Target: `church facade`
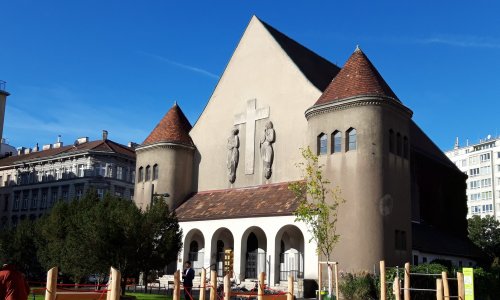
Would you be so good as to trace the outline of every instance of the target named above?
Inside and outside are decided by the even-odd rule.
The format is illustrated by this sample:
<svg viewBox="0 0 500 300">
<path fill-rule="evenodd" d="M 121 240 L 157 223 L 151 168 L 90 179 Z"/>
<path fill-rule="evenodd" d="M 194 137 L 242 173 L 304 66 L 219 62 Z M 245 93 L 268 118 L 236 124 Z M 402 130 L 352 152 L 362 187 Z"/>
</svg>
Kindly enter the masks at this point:
<svg viewBox="0 0 500 300">
<path fill-rule="evenodd" d="M 187 260 L 192 260 L 195 269 L 212 268 L 222 275 L 228 272 L 238 280 L 257 278 L 259 272 L 266 271 L 270 284 L 276 284 L 293 274 L 297 278 L 316 279 L 318 258 L 315 245 L 305 225 L 295 221 L 293 214 L 299 202 L 288 188 L 289 183 L 304 179 L 296 164 L 303 161 L 300 148 L 310 147 L 318 156 L 326 175 L 333 185 L 339 187 L 346 202 L 339 207 L 338 233 L 342 236 L 334 251 L 333 260 L 340 262 L 339 269 L 347 271 L 373 270 L 380 259 L 385 259 L 388 266 L 400 265 L 412 259 L 413 244 L 412 227 L 425 223 L 437 230 L 461 237 L 465 236 L 466 222 L 465 177 L 412 121 L 412 112 L 394 93 L 364 53 L 358 47 L 341 68 L 321 57 L 253 16 L 204 110 L 192 127 L 178 105 L 174 105 L 140 146 L 136 148 L 137 160 L 135 194 L 134 202 L 145 210 L 155 194 L 168 194 L 169 205 L 176 211 L 184 235 L 183 248 L 178 259 L 178 269 Z M 426 173 L 447 177 L 441 182 L 427 182 Z"/>
</svg>

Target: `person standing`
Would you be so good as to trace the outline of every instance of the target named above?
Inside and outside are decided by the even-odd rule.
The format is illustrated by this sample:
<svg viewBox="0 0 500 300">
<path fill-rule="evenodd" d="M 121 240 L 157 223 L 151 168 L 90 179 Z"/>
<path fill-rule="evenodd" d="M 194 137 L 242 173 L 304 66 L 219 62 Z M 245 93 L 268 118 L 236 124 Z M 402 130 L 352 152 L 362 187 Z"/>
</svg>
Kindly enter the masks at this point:
<svg viewBox="0 0 500 300">
<path fill-rule="evenodd" d="M 184 290 L 184 299 L 186 300 L 190 299 L 191 300 L 193 299 L 192 294 L 193 280 L 195 276 L 194 268 L 193 270 L 191 267 L 191 262 L 186 260 L 185 264 L 185 268 L 182 275 Z"/>
<path fill-rule="evenodd" d="M 24 274 L 17 270 L 13 264 L 5 264 L 0 271 L 0 299 L 5 300 L 27 300 L 30 292 L 29 286 L 24 276 Z"/>
</svg>

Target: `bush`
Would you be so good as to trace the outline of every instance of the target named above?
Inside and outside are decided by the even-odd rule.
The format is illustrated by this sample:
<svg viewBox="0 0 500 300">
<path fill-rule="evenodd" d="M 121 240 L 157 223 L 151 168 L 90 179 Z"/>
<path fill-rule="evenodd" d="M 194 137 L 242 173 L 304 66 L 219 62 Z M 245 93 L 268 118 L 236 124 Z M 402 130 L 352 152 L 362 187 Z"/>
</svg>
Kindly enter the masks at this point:
<svg viewBox="0 0 500 300">
<path fill-rule="evenodd" d="M 348 273 L 343 276 L 342 280 L 339 285 L 340 291 L 344 297 L 344 299 L 351 300 L 366 300 L 377 299 L 377 290 L 374 275 L 367 273 L 362 273 L 354 274 Z"/>
</svg>

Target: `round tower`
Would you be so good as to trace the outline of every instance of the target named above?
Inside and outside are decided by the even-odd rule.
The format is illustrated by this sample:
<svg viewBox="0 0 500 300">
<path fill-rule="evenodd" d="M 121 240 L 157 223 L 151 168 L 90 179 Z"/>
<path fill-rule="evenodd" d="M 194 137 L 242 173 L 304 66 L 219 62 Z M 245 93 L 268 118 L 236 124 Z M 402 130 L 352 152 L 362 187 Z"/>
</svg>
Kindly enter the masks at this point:
<svg viewBox="0 0 500 300">
<path fill-rule="evenodd" d="M 156 196 L 163 196 L 166 200 L 171 210 L 176 209 L 192 191 L 193 183 L 193 163 L 195 146 L 189 134 L 192 127 L 179 106 L 175 103 L 141 145 L 136 148 L 136 174 L 135 193 L 134 200 L 137 206 L 144 210 L 151 204 L 152 199 Z"/>
<path fill-rule="evenodd" d="M 325 165 L 325 176 L 332 182 L 332 186 L 339 186 L 342 198 L 347 201 L 339 207 L 337 232 L 342 236 L 334 251 L 334 260 L 339 261 L 349 270 L 372 270 L 379 260 L 384 259 L 391 265 L 408 261 L 411 256 L 411 209 L 409 147 L 409 125 L 411 121 L 412 112 L 402 104 L 363 52 L 357 48 L 317 101 L 305 114 L 309 125 L 309 147 L 318 154 L 320 163 Z"/>
</svg>

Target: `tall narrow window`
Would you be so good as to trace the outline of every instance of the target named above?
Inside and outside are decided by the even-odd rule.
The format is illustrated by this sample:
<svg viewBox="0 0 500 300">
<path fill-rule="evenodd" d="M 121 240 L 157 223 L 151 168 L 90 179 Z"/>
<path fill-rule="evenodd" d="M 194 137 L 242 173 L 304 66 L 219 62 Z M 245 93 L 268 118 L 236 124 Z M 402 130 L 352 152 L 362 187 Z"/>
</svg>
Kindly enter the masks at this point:
<svg viewBox="0 0 500 300">
<path fill-rule="evenodd" d="M 356 150 L 357 148 L 357 132 L 355 128 L 350 128 L 347 132 L 346 151 Z"/>
<path fill-rule="evenodd" d="M 153 180 L 157 180 L 158 178 L 158 174 L 159 170 L 158 168 L 158 164 L 155 164 L 153 167 Z"/>
<path fill-rule="evenodd" d="M 143 167 L 140 167 L 138 171 L 138 182 L 142 182 L 144 179 L 144 171 Z"/>
<path fill-rule="evenodd" d="M 397 155 L 401 156 L 402 154 L 402 142 L 400 133 L 398 132 L 396 136 L 397 150 Z"/>
<path fill-rule="evenodd" d="M 391 128 L 389 131 L 389 152 L 391 153 L 395 153 L 395 147 L 394 132 Z"/>
<path fill-rule="evenodd" d="M 327 135 L 323 133 L 321 133 L 318 137 L 318 146 L 317 144 L 318 150 L 318 155 L 322 155 L 327 154 Z"/>
<path fill-rule="evenodd" d="M 146 167 L 145 180 L 145 181 L 149 181 L 151 178 L 151 169 L 149 165 Z"/>
<path fill-rule="evenodd" d="M 407 159 L 408 157 L 409 159 L 409 145 L 408 138 L 405 136 L 404 135 L 403 142 L 403 157 Z"/>
<path fill-rule="evenodd" d="M 342 150 L 342 133 L 339 131 L 334 131 L 332 135 L 332 140 L 333 144 L 332 145 L 332 153 L 340 153 Z"/>
</svg>

